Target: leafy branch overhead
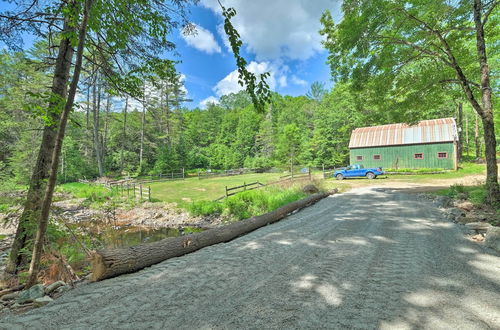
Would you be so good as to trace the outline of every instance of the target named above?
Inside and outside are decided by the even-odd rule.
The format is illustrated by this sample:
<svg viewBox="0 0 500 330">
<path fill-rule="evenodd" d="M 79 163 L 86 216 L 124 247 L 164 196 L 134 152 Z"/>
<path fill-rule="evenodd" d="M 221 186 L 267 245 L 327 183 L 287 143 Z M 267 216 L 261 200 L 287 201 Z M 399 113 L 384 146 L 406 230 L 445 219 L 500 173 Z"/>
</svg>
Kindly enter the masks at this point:
<svg viewBox="0 0 500 330">
<path fill-rule="evenodd" d="M 259 79 L 258 83 L 256 75 L 251 72 L 246 68 L 247 62 L 240 54 L 240 50 L 242 43 L 238 32 L 231 23 L 231 19 L 236 15 L 236 10 L 233 8 L 226 8 L 219 3 L 222 9 L 222 13 L 224 17 L 224 30 L 229 40 L 237 64 L 239 76 L 238 82 L 247 92 L 250 96 L 254 105 L 258 112 L 264 112 L 264 108 L 265 104 L 270 102 L 271 98 L 271 92 L 266 80 L 270 76 L 270 72 L 266 72 L 259 75 Z"/>
</svg>

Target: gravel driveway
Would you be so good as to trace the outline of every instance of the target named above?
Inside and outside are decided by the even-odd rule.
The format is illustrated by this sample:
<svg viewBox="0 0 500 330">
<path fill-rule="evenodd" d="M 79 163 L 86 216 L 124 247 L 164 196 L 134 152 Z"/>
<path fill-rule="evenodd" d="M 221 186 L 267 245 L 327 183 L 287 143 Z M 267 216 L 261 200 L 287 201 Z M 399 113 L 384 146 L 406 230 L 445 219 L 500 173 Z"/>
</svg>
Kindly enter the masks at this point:
<svg viewBox="0 0 500 330">
<path fill-rule="evenodd" d="M 432 203 L 417 196 L 379 188 L 362 188 L 328 198 L 277 223 L 260 229 L 228 243 L 215 245 L 183 257 L 169 260 L 139 272 L 80 287 L 48 305 L 17 317 L 9 316 L 0 321 L 0 329 L 203 329 L 414 329 L 500 329 L 500 254 L 465 239 L 458 226 L 445 220 L 440 211 Z"/>
</svg>

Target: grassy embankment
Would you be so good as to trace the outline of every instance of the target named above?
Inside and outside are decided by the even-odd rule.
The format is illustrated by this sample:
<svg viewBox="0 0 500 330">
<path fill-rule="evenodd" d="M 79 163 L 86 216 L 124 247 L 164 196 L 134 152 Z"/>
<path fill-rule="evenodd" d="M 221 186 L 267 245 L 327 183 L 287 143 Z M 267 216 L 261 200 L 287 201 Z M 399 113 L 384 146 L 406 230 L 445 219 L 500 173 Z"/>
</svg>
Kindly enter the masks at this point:
<svg viewBox="0 0 500 330">
<path fill-rule="evenodd" d="M 175 181 L 156 183 L 151 184 L 153 198 L 168 202 L 175 202 L 180 207 L 186 208 L 192 216 L 209 215 L 226 215 L 238 220 L 272 211 L 282 206 L 305 197 L 307 195 L 301 191 L 301 184 L 288 182 L 281 184 L 243 192 L 219 201 L 213 200 L 225 195 L 225 186 L 229 188 L 258 181 L 263 184 L 278 181 L 281 174 L 271 173 L 256 173 L 226 177 L 219 177 L 200 180 L 196 178 L 192 178 L 181 181 Z"/>
</svg>

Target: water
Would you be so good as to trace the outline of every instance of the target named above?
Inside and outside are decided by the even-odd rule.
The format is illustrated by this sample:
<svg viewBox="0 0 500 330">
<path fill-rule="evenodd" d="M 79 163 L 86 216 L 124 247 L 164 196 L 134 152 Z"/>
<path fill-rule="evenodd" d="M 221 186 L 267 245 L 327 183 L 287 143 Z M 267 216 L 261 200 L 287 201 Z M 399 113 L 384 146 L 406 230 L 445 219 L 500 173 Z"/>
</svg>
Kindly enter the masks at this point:
<svg viewBox="0 0 500 330">
<path fill-rule="evenodd" d="M 93 236 L 103 248 L 116 248 L 127 247 L 145 243 L 149 243 L 172 237 L 177 237 L 195 232 L 199 232 L 203 229 L 191 227 L 169 228 L 164 228 L 150 229 L 142 227 L 125 226 L 123 227 L 113 227 L 108 227 L 92 228 L 91 232 Z"/>
</svg>

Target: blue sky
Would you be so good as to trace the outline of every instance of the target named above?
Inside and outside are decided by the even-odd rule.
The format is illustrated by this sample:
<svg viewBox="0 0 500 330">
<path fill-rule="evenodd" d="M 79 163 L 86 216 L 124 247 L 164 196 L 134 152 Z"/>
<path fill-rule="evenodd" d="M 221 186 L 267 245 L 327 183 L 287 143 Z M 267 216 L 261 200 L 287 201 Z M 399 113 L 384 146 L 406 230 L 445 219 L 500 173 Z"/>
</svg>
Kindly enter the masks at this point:
<svg viewBox="0 0 500 330">
<path fill-rule="evenodd" d="M 251 0 L 224 0 L 223 5 L 237 9 L 237 16 L 233 19 L 233 23 L 240 34 L 244 43 L 242 54 L 249 64 L 249 70 L 259 73 L 269 71 L 271 76 L 268 82 L 273 90 L 285 95 L 304 95 L 309 89 L 311 83 L 315 81 L 323 82 L 329 87 L 331 86 L 329 69 L 326 63 L 327 53 L 321 46 L 321 37 L 317 31 L 321 28 L 319 21 L 322 11 L 329 9 L 335 18 L 340 16 L 339 1 L 327 0 L 304 1 L 300 0 Z M 242 89 L 237 83 L 235 59 L 228 47 L 222 27 L 223 22 L 219 6 L 216 0 L 202 0 L 198 6 L 191 8 L 190 20 L 198 26 L 196 35 L 187 37 L 178 32 L 172 36 L 180 56 L 182 63 L 178 65 L 178 71 L 185 76 L 185 85 L 192 102 L 185 104 L 190 108 L 201 106 L 208 100 L 216 100 L 222 95 Z"/>
<path fill-rule="evenodd" d="M 325 10 L 330 10 L 336 22 L 341 17 L 339 0 L 220 0 L 224 6 L 236 8 L 237 14 L 232 21 L 243 41 L 242 54 L 249 64 L 248 69 L 256 73 L 270 72 L 268 83 L 272 90 L 284 95 L 303 95 L 308 91 L 311 84 L 316 81 L 323 82 L 327 87 L 331 87 L 329 68 L 326 64 L 327 54 L 321 44 L 321 37 L 318 32 L 321 27 L 319 20 Z M 217 0 L 200 0 L 199 4 L 190 8 L 189 20 L 197 26 L 197 35 L 185 36 L 179 31 L 174 31 L 170 38 L 177 46 L 178 58 L 169 53 L 164 56 L 182 62 L 176 67 L 183 76 L 188 95 L 192 101 L 185 104 L 188 108 L 204 107 L 208 101 L 216 101 L 220 96 L 243 89 L 237 83 L 237 77 L 235 60 L 229 48 L 222 26 L 223 21 Z M 25 34 L 25 48 L 30 48 L 34 37 Z M 1 10 L 10 7 L 4 0 L 0 0 Z"/>
</svg>

